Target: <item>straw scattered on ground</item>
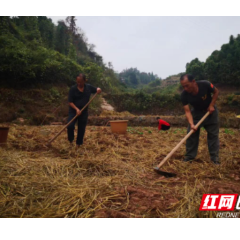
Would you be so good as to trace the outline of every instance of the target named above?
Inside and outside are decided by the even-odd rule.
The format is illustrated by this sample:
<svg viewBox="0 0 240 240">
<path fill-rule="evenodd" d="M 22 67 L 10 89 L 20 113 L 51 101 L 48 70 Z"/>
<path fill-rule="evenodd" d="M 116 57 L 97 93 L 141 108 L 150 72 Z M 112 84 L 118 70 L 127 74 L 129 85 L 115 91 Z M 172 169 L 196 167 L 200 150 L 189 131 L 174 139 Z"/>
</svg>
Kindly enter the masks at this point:
<svg viewBox="0 0 240 240">
<path fill-rule="evenodd" d="M 174 128 L 167 132 L 158 132 L 156 128 L 144 127 L 128 128 L 128 135 L 116 135 L 112 134 L 109 127 L 100 127 L 88 126 L 83 147 L 77 151 L 67 143 L 66 131 L 48 148 L 44 146 L 59 130 L 59 126 L 51 126 L 33 127 L 12 125 L 10 129 L 7 147 L 0 149 L 0 217 L 214 217 L 216 212 L 202 212 L 198 211 L 203 193 L 240 193 L 240 147 L 239 130 L 227 129 L 221 129 L 220 138 L 221 149 L 220 154 L 222 163 L 220 167 L 213 165 L 210 161 L 208 154 L 206 132 L 202 130 L 200 140 L 199 153 L 196 161 L 191 164 L 182 162 L 185 150 L 184 146 L 161 168 L 165 171 L 177 173 L 177 178 L 166 178 L 154 172 L 153 167 L 157 165 L 186 134 L 186 129 Z"/>
</svg>

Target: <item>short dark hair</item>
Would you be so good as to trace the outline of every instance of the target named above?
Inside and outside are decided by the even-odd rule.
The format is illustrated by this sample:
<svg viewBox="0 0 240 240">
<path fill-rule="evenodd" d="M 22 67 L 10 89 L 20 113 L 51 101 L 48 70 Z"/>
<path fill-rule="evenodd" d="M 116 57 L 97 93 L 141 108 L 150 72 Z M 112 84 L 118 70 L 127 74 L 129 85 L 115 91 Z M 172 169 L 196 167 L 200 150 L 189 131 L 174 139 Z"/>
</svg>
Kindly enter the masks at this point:
<svg viewBox="0 0 240 240">
<path fill-rule="evenodd" d="M 82 73 L 80 73 L 78 77 L 82 76 L 84 81 L 86 81 L 86 75 Z"/>
<path fill-rule="evenodd" d="M 189 82 L 192 82 L 194 80 L 194 76 L 190 74 L 183 74 L 182 76 L 181 74 L 180 81 L 181 81 L 186 77 L 187 77 Z"/>
<path fill-rule="evenodd" d="M 156 119 L 158 120 L 162 118 L 158 117 Z"/>
</svg>

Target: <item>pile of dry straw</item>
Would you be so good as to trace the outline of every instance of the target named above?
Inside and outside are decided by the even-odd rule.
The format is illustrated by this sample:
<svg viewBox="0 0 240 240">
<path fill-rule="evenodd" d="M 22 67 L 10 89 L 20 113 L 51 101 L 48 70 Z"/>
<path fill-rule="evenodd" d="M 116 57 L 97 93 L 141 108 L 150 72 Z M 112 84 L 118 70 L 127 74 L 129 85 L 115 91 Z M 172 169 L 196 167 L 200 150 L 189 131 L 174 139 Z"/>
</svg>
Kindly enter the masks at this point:
<svg viewBox="0 0 240 240">
<path fill-rule="evenodd" d="M 129 128 L 127 135 L 116 135 L 112 134 L 109 127 L 97 127 L 91 126 L 87 127 L 84 146 L 77 151 L 67 143 L 66 130 L 48 149 L 45 145 L 59 130 L 59 126 L 51 126 L 33 127 L 12 125 L 10 129 L 7 148 L 0 148 L 0 217 L 210 217 L 215 216 L 216 212 L 199 212 L 198 210 L 203 193 L 240 193 L 240 153 L 239 149 L 240 143 L 239 130 L 221 129 L 220 137 L 221 141 L 221 149 L 220 154 L 222 162 L 221 167 L 217 167 L 210 162 L 207 149 L 206 132 L 202 130 L 198 158 L 191 164 L 182 162 L 185 150 L 184 146 L 163 166 L 163 170 L 177 173 L 177 178 L 166 178 L 155 173 L 152 168 L 159 163 L 186 134 L 186 129 L 172 129 L 167 132 L 158 132 L 156 128 Z"/>
</svg>

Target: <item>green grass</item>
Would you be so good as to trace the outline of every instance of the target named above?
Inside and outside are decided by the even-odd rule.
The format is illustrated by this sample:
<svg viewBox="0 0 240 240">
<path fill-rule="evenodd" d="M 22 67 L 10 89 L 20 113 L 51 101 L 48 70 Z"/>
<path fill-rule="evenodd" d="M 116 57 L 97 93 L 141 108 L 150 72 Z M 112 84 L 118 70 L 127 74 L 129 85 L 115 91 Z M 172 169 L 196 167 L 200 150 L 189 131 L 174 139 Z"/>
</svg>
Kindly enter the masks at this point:
<svg viewBox="0 0 240 240">
<path fill-rule="evenodd" d="M 231 130 L 227 128 L 225 128 L 224 133 L 227 134 L 234 135 L 235 133 Z"/>
<path fill-rule="evenodd" d="M 128 133 L 132 134 L 136 134 L 143 135 L 144 134 L 143 130 L 145 129 L 141 129 L 140 132 L 138 129 L 130 127 L 128 127 L 127 130 Z M 152 134 L 152 131 L 148 130 L 147 131 L 149 134 L 151 132 Z"/>
</svg>

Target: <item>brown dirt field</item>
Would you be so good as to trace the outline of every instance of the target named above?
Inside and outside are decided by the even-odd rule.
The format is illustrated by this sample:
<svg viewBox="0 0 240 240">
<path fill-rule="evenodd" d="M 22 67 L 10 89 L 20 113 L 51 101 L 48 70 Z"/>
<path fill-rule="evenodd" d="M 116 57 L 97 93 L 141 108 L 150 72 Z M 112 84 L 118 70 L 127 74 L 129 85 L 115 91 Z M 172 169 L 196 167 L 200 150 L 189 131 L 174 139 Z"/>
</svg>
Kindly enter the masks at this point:
<svg viewBox="0 0 240 240">
<path fill-rule="evenodd" d="M 240 194 L 240 145 L 239 130 L 233 129 L 220 129 L 220 141 L 221 145 L 220 154 L 222 163 L 220 167 L 213 165 L 210 161 L 207 148 L 206 133 L 203 129 L 200 138 L 199 153 L 196 160 L 191 164 L 182 162 L 185 150 L 184 146 L 162 167 L 163 171 L 177 172 L 177 178 L 166 178 L 154 172 L 153 169 L 186 134 L 186 129 L 180 128 L 174 128 L 167 132 L 158 132 L 156 128 L 146 127 L 139 127 L 129 128 L 127 135 L 115 135 L 111 133 L 109 127 L 88 126 L 83 147 L 77 151 L 67 143 L 66 131 L 48 148 L 43 145 L 56 134 L 62 126 L 48 126 L 36 127 L 11 125 L 7 146 L 0 149 L 0 217 L 128 217 L 215 217 L 216 212 L 202 212 L 198 211 L 203 193 L 235 193 Z"/>
</svg>

